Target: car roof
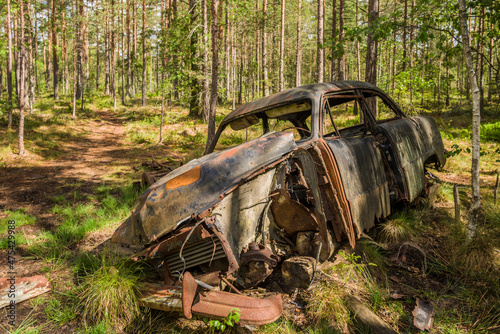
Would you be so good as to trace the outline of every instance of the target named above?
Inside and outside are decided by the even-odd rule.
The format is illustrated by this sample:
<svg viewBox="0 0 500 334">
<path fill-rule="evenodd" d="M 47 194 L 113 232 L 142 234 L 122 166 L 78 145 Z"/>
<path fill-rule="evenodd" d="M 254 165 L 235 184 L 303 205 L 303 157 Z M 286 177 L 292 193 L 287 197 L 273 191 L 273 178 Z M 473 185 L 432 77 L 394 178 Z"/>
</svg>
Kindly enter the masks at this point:
<svg viewBox="0 0 500 334">
<path fill-rule="evenodd" d="M 256 112 L 262 109 L 267 109 L 282 104 L 293 101 L 308 99 L 312 99 L 324 93 L 353 89 L 366 89 L 375 90 L 384 93 L 379 88 L 369 83 L 358 81 L 338 81 L 334 82 L 310 84 L 286 90 L 247 103 L 237 108 L 226 116 L 220 125 L 225 125 L 233 120 Z"/>
</svg>

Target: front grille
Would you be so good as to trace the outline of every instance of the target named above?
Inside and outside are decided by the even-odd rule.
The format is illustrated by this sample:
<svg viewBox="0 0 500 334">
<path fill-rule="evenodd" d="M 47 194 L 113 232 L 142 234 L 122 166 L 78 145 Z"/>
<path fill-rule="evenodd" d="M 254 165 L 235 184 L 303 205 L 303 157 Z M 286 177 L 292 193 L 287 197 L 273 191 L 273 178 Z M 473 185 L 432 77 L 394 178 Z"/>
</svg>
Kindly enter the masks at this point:
<svg viewBox="0 0 500 334">
<path fill-rule="evenodd" d="M 205 265 L 209 266 L 215 260 L 224 258 L 226 257 L 220 241 L 214 234 L 211 238 L 206 238 L 201 242 L 194 244 L 187 245 L 183 248 L 182 255 L 186 263 L 185 268 L 186 270 L 201 265 Z M 180 248 L 179 250 L 166 256 L 166 262 L 172 276 L 178 277 L 184 268 L 184 264 L 180 257 Z"/>
</svg>

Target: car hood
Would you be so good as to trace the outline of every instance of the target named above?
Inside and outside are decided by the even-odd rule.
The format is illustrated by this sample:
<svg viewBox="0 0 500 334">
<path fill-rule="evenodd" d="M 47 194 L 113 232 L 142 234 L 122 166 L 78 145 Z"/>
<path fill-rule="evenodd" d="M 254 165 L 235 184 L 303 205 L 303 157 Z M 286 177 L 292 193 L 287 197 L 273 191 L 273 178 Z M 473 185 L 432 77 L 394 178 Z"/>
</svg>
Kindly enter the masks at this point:
<svg viewBox="0 0 500 334">
<path fill-rule="evenodd" d="M 272 162 L 292 150 L 296 147 L 292 132 L 280 132 L 266 135 L 229 149 L 212 153 L 191 161 L 187 164 L 176 169 L 159 180 L 149 188 L 138 198 L 131 216 L 117 229 L 112 237 L 111 242 L 126 245 L 145 245 L 156 240 L 175 229 L 179 223 L 208 209 L 220 201 L 219 196 L 238 185 L 241 179 L 255 170 Z"/>
</svg>

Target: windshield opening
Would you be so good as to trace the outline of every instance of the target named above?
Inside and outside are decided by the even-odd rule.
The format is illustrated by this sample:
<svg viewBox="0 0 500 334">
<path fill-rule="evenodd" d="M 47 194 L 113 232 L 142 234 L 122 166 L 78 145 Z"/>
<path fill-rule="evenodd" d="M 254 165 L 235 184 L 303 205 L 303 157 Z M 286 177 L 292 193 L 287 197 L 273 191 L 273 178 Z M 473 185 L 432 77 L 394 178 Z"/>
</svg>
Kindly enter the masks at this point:
<svg viewBox="0 0 500 334">
<path fill-rule="evenodd" d="M 293 133 L 295 141 L 298 141 L 310 137 L 311 133 L 311 104 L 310 100 L 304 100 L 300 101 L 296 101 L 266 109 L 235 119 L 226 126 L 219 137 L 215 147 L 215 151 L 223 150 L 274 132 L 287 131 Z"/>
</svg>

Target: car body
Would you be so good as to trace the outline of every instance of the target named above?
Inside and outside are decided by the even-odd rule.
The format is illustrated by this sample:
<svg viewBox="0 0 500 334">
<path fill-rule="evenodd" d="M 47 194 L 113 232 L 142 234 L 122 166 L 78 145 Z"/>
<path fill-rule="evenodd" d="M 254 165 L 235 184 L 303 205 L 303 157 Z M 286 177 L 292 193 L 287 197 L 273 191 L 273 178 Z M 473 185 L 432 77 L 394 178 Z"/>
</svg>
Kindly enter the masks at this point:
<svg viewBox="0 0 500 334">
<path fill-rule="evenodd" d="M 355 81 L 346 81 L 308 85 L 294 88 L 242 105 L 224 118 L 206 155 L 174 170 L 155 183 L 140 196 L 131 216 L 116 230 L 110 242 L 117 248 L 130 253 L 136 258 L 146 258 L 155 263 L 164 275 L 163 291 L 171 297 L 166 305 L 158 293 L 143 305 L 168 310 L 180 309 L 188 319 L 193 313 L 224 318 L 232 308 L 241 309 L 243 323 L 264 324 L 275 320 L 281 313 L 281 299 L 276 296 L 260 299 L 221 291 L 220 286 L 234 290 L 254 287 L 262 282 L 277 268 L 280 261 L 294 254 L 316 257 L 323 261 L 330 257 L 337 243 L 346 238 L 353 247 L 360 234 L 391 213 L 391 204 L 398 202 L 410 203 L 420 196 L 427 183 L 425 168 L 429 165 L 442 166 L 445 162 L 443 143 L 435 121 L 427 116 L 407 117 L 387 94 L 373 85 Z M 239 131 L 257 136 L 239 145 L 217 151 L 218 146 Z M 217 286 L 207 291 L 203 286 Z"/>
</svg>

